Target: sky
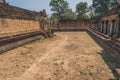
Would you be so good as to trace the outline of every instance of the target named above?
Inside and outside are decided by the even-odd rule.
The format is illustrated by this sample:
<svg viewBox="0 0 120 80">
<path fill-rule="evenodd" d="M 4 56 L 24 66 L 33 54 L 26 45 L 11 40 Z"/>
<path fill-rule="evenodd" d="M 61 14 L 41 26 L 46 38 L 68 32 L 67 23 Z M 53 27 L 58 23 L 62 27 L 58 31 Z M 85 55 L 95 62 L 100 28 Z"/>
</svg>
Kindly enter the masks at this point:
<svg viewBox="0 0 120 80">
<path fill-rule="evenodd" d="M 52 12 L 50 10 L 49 4 L 50 0 L 7 0 L 5 1 L 11 5 L 19 7 L 30 10 L 35 11 L 40 11 L 44 9 L 45 9 L 48 15 L 52 14 Z M 75 10 L 75 8 L 76 4 L 77 4 L 82 1 L 83 2 L 87 2 L 89 6 L 90 5 L 92 4 L 92 0 L 66 0 L 64 1 L 68 1 L 70 9 L 71 8 L 74 12 Z"/>
</svg>

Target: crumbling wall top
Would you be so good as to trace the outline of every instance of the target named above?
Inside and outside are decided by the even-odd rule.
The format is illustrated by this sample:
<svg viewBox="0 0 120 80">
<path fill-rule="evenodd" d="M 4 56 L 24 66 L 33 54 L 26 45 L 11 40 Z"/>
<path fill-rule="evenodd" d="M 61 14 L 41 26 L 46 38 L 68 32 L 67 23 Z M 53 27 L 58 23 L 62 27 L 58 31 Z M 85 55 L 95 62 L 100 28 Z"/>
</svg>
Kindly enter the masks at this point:
<svg viewBox="0 0 120 80">
<path fill-rule="evenodd" d="M 0 3 L 6 3 L 6 1 L 4 0 L 0 0 Z"/>
</svg>

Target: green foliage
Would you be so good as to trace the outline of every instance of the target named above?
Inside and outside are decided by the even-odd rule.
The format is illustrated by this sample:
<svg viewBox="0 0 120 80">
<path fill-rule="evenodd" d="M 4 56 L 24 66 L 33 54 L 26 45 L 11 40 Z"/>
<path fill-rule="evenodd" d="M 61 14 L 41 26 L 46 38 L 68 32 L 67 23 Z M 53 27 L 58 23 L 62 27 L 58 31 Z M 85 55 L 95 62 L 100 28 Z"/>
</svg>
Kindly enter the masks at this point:
<svg viewBox="0 0 120 80">
<path fill-rule="evenodd" d="M 71 10 L 73 9 L 69 9 L 65 12 L 63 20 L 64 19 L 68 19 L 73 20 L 77 19 L 77 17 L 76 13 Z"/>
<path fill-rule="evenodd" d="M 88 9 L 87 4 L 88 6 L 87 2 L 81 2 L 77 4 L 76 7 L 76 11 L 78 15 L 78 17 L 76 18 L 81 19 L 87 19 L 88 17 L 87 13 L 88 15 Z"/>
<path fill-rule="evenodd" d="M 101 15 L 109 10 L 114 7 L 115 7 L 116 0 L 93 0 L 93 5 L 92 5 L 95 9 L 95 15 L 97 16 Z"/>
<path fill-rule="evenodd" d="M 93 18 L 94 16 L 94 7 L 93 6 L 89 6 L 89 14 L 90 18 Z"/>
<path fill-rule="evenodd" d="M 67 19 L 72 19 L 70 20 L 74 19 L 78 18 L 77 17 L 76 13 L 71 10 L 73 9 L 69 9 L 68 2 L 63 0 L 51 0 L 50 5 L 52 11 L 54 11 L 54 12 L 51 17 L 51 19 L 54 19 L 52 20 L 56 19 L 60 20 Z"/>
<path fill-rule="evenodd" d="M 93 76 L 93 73 L 91 72 L 88 73 L 90 74 L 88 75 Z"/>
<path fill-rule="evenodd" d="M 57 13 L 53 13 L 51 16 L 51 19 L 58 19 L 59 21 L 60 18 L 58 14 Z"/>
<path fill-rule="evenodd" d="M 65 13 L 68 9 L 69 7 L 67 1 L 61 0 L 51 0 L 49 6 L 51 7 L 51 11 L 54 11 L 59 18 L 59 19 L 63 19 L 64 12 Z"/>
</svg>

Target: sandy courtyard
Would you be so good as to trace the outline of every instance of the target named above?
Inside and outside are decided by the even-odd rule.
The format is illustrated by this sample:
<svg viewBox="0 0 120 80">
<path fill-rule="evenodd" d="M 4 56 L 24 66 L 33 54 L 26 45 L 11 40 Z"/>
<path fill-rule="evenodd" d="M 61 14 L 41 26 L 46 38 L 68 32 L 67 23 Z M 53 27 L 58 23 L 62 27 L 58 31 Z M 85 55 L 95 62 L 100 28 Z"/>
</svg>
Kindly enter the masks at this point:
<svg viewBox="0 0 120 80">
<path fill-rule="evenodd" d="M 106 63 L 101 55 L 105 53 L 101 47 L 85 32 L 57 32 L 53 38 L 44 39 L 36 41 L 31 43 L 15 49 L 2 54 L 0 54 L 0 80 L 110 80 L 115 79 L 115 78 L 112 72 Z"/>
</svg>

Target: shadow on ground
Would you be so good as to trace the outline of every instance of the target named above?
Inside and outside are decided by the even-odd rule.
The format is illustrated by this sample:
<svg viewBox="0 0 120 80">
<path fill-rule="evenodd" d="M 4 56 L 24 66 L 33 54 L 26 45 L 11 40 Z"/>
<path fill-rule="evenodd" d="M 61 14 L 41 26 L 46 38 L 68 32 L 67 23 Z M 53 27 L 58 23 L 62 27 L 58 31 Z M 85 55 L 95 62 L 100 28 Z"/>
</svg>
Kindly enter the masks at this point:
<svg viewBox="0 0 120 80">
<path fill-rule="evenodd" d="M 111 80 L 119 80 L 118 77 L 118 76 L 114 70 L 116 67 L 116 62 L 114 58 L 108 53 L 104 50 L 103 50 L 97 54 L 101 54 L 100 55 L 108 66 L 110 68 L 114 75 L 117 79 L 108 79 Z"/>
<path fill-rule="evenodd" d="M 104 49 L 100 51 L 102 52 L 98 52 L 98 53 L 103 59 L 108 66 L 111 70 L 116 78 L 117 79 L 108 79 L 111 80 L 120 80 L 119 78 L 120 78 L 117 74 L 114 69 L 117 67 L 117 62 L 115 58 L 111 56 L 111 52 L 110 52 L 108 47 L 107 49 L 107 45 L 103 42 L 101 41 L 99 37 L 96 36 L 92 33 L 88 31 L 87 32 L 92 38 L 95 42 L 103 48 Z"/>
</svg>

